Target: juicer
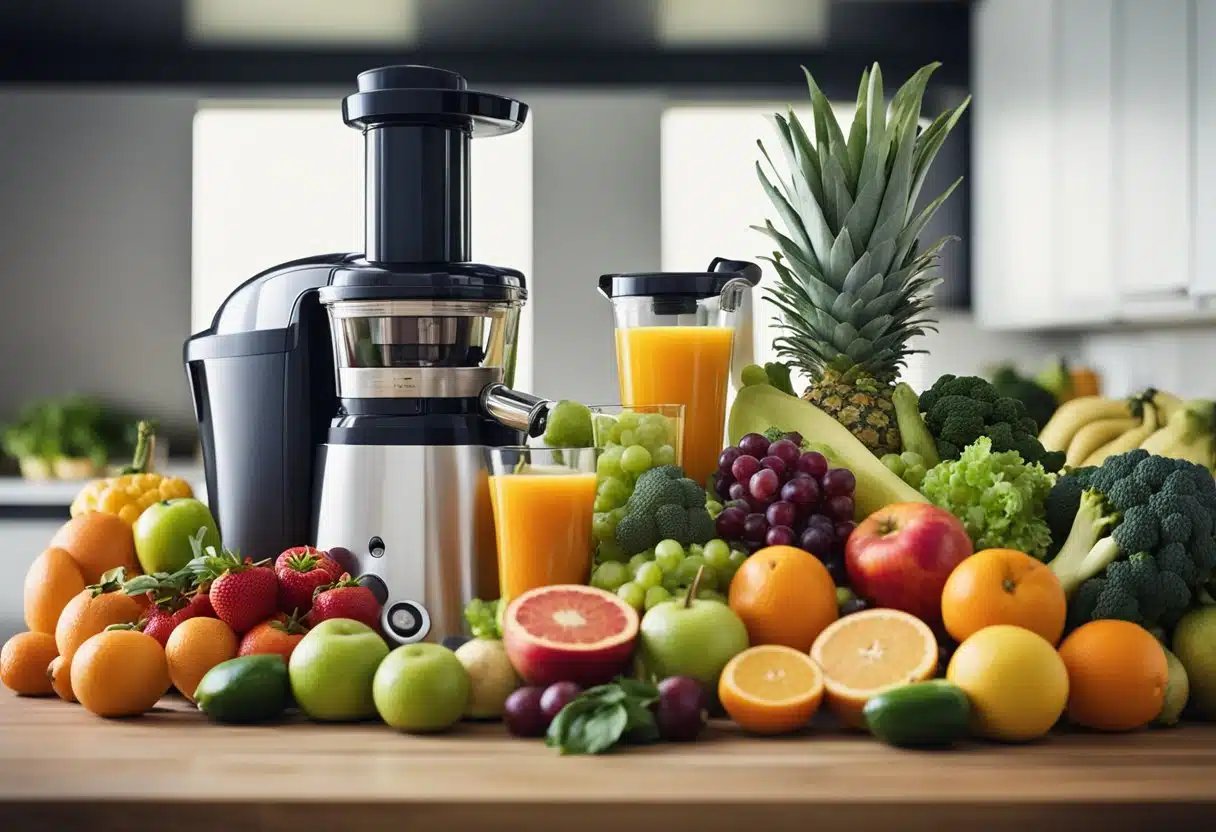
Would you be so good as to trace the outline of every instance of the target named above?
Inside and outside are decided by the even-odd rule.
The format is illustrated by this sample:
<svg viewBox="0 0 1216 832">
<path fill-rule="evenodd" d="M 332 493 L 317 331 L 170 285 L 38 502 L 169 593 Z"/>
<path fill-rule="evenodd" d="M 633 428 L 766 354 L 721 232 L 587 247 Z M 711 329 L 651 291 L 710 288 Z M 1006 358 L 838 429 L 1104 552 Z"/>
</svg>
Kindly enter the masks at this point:
<svg viewBox="0 0 1216 832">
<path fill-rule="evenodd" d="M 209 328 L 186 341 L 184 356 L 201 438 L 208 494 L 226 546 L 258 561 L 306 543 L 328 551 L 383 603 L 382 633 L 400 644 L 461 634 L 464 605 L 473 597 L 498 597 L 497 559 L 484 449 L 519 444 L 543 432 L 550 403 L 512 389 L 521 308 L 527 297 L 525 279 L 520 271 L 470 262 L 470 139 L 512 133 L 524 123 L 527 106 L 509 98 L 469 90 L 459 74 L 422 66 L 393 66 L 363 72 L 342 106 L 345 124 L 363 131 L 365 142 L 365 251 L 360 254 L 325 254 L 280 265 L 251 278 L 225 299 Z"/>
</svg>

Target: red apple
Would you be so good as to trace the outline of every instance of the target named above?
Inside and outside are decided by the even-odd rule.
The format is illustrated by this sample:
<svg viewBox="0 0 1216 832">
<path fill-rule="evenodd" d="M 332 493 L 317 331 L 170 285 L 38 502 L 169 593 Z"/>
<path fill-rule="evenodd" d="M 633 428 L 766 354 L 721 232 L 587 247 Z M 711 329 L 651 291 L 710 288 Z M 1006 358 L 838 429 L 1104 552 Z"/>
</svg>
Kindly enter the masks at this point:
<svg viewBox="0 0 1216 832">
<path fill-rule="evenodd" d="M 849 536 L 845 549 L 845 560 L 852 591 L 875 606 L 898 609 L 914 615 L 932 626 L 940 623 L 942 591 L 949 575 L 957 565 L 973 553 L 973 545 L 962 523 L 948 511 L 926 503 L 901 503 L 886 506 L 867 517 Z"/>
</svg>

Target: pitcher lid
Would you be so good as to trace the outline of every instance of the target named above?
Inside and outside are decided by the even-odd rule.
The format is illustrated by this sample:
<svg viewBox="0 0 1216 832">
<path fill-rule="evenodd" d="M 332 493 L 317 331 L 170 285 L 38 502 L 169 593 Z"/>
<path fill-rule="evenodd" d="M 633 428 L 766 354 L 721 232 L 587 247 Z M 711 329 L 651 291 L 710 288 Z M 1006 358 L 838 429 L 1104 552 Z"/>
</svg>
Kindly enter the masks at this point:
<svg viewBox="0 0 1216 832">
<path fill-rule="evenodd" d="M 728 282 L 737 278 L 743 278 L 754 286 L 760 282 L 761 268 L 753 262 L 731 260 L 719 257 L 714 259 L 705 272 L 662 272 L 603 274 L 599 279 L 599 291 L 609 299 L 629 297 L 666 297 L 675 296 L 699 299 L 719 296 Z"/>
</svg>

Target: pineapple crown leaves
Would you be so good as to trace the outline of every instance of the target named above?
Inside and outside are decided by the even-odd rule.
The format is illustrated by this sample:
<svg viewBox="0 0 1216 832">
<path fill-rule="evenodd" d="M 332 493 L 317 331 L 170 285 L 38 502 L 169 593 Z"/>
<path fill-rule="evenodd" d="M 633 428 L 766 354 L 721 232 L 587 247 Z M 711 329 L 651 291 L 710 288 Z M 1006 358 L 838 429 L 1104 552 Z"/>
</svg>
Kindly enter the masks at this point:
<svg viewBox="0 0 1216 832">
<path fill-rule="evenodd" d="M 761 140 L 756 142 L 773 176 L 757 161 L 756 172 L 785 229 L 780 231 L 770 219 L 755 228 L 777 244 L 771 262 L 778 275 L 777 283 L 766 294 L 776 308 L 782 335 L 774 341 L 778 354 L 816 378 L 827 361 L 841 354 L 877 374 L 891 374 L 914 352 L 905 346 L 908 339 L 931 329 L 929 291 L 940 281 L 929 274 L 947 237 L 920 252 L 917 238 L 960 179 L 916 214 L 916 206 L 931 162 L 971 100 L 939 115 L 925 130 L 919 130 L 922 99 L 930 77 L 940 64 L 932 63 L 915 73 L 885 106 L 881 69 L 877 64 L 862 73 L 854 118 L 846 138 L 828 100 L 804 66 L 812 107 L 813 135 L 809 135 L 794 110 L 773 117 L 788 176 L 783 176 Z"/>
</svg>

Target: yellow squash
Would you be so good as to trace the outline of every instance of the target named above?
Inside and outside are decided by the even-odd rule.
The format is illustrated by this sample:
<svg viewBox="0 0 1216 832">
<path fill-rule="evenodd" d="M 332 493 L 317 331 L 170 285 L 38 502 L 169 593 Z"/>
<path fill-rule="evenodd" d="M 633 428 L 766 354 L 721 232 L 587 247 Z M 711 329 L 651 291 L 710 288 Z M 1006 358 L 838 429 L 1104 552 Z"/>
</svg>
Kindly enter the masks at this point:
<svg viewBox="0 0 1216 832">
<path fill-rule="evenodd" d="M 124 467 L 117 476 L 92 481 L 81 490 L 71 505 L 70 512 L 72 518 L 92 510 L 115 515 L 130 525 L 134 524 L 145 509 L 162 500 L 193 496 L 191 485 L 181 478 L 164 476 L 150 471 L 155 435 L 153 424 L 142 420 L 138 427 L 138 437 L 132 465 Z"/>
</svg>

